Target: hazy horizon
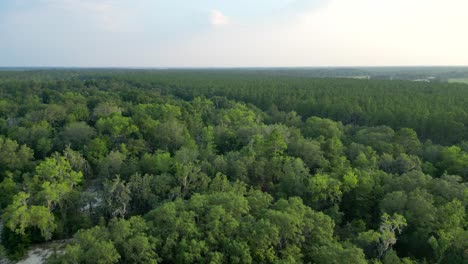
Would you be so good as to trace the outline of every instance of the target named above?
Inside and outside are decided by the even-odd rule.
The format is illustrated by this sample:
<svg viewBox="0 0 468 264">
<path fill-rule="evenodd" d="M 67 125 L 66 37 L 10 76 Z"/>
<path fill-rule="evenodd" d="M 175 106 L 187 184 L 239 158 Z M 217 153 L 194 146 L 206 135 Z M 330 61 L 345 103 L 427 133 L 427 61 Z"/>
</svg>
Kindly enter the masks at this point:
<svg viewBox="0 0 468 264">
<path fill-rule="evenodd" d="M 379 65 L 347 66 L 346 65 L 340 66 L 267 66 L 237 66 L 233 67 L 229 66 L 218 66 L 182 67 L 172 66 L 174 67 L 144 66 L 141 67 L 137 66 L 63 66 L 0 66 L 0 70 L 9 69 L 43 69 L 48 70 L 73 69 L 82 70 L 91 69 L 89 70 L 110 69 L 135 70 L 273 70 L 277 69 L 282 70 L 298 70 L 305 69 L 303 70 L 328 69 L 332 70 L 349 69 L 422 69 L 440 69 L 453 68 L 457 69 L 464 68 L 468 68 L 468 65 L 403 65 L 405 66 L 397 65 L 391 65 L 383 66 Z"/>
<path fill-rule="evenodd" d="M 393 0 L 353 0 L 267 0 L 213 1 L 205 0 L 189 2 L 178 0 L 168 2 L 159 0 L 5 0 L 0 3 L 0 66 L 6 68 L 24 67 L 55 68 L 299 68 L 386 67 L 467 67 L 468 57 L 468 36 L 463 33 L 468 22 L 465 12 L 468 8 L 468 2 L 461 0 Z"/>
</svg>

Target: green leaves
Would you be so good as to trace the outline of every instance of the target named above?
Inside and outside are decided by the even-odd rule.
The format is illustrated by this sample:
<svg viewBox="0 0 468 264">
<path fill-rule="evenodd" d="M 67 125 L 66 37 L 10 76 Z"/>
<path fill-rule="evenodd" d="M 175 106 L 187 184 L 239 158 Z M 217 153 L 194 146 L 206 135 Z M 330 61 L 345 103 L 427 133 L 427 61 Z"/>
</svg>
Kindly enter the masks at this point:
<svg viewBox="0 0 468 264">
<path fill-rule="evenodd" d="M 12 175 L 8 175 L 10 176 L 5 177 L 1 183 L 0 181 L 0 210 L 4 209 L 4 208 L 12 203 L 13 197 L 17 192 L 18 190 L 18 186 L 13 179 Z"/>
<path fill-rule="evenodd" d="M 56 260 L 52 259 L 51 263 L 81 263 L 104 264 L 118 263 L 121 258 L 114 245 L 109 239 L 109 233 L 105 228 L 99 227 L 95 227 L 91 229 L 79 231 L 75 236 L 76 244 L 73 244 L 66 247 L 65 253 Z"/>
<path fill-rule="evenodd" d="M 202 195 L 196 194 L 186 201 L 180 200 L 163 204 L 148 214 L 146 218 L 151 224 L 151 235 L 162 238 L 162 248 L 157 252 L 161 252 L 163 259 L 170 261 L 183 263 L 187 262 L 202 262 L 217 261 L 233 263 L 257 263 L 314 261 L 319 259 L 319 246 L 324 250 L 334 250 L 328 247 L 334 243 L 333 232 L 334 225 L 332 220 L 322 213 L 318 213 L 303 204 L 300 198 L 292 198 L 271 204 L 271 198 L 258 191 L 248 192 L 245 196 L 226 190 L 222 192 L 214 192 L 210 194 Z M 357 259 L 362 259 L 362 254 L 355 248 L 357 255 Z"/>
<path fill-rule="evenodd" d="M 82 149 L 84 145 L 88 143 L 88 141 L 96 134 L 95 129 L 84 122 L 73 122 L 66 125 L 63 130 L 60 136 L 64 146 L 69 144 L 75 149 Z"/>
<path fill-rule="evenodd" d="M 158 263 L 158 256 L 154 249 L 156 245 L 156 239 L 152 237 L 147 236 L 148 227 L 146 222 L 140 217 L 133 217 L 128 220 L 118 219 L 114 219 L 109 225 L 110 238 L 121 257 L 120 261 L 121 263 L 138 264 L 136 263 L 154 264 Z"/>
<path fill-rule="evenodd" d="M 67 194 L 72 191 L 75 186 L 81 182 L 83 176 L 82 172 L 77 172 L 72 169 L 70 163 L 62 156 L 56 154 L 54 158 L 47 158 L 36 167 L 36 174 L 29 185 L 30 190 L 33 190 L 33 195 L 35 195 L 35 199 L 41 200 L 45 202 L 50 211 L 56 204 Z"/>
<path fill-rule="evenodd" d="M 113 217 L 124 218 L 128 211 L 129 203 L 131 198 L 130 195 L 130 189 L 127 183 L 119 178 L 121 177 L 117 175 L 113 180 L 106 180 L 103 185 L 104 199 L 107 211 L 109 215 Z"/>
<path fill-rule="evenodd" d="M 31 227 L 35 227 L 39 228 L 43 237 L 47 240 L 51 239 L 52 233 L 56 227 L 54 216 L 53 216 L 46 206 L 28 206 L 28 200 L 30 196 L 28 193 L 20 192 L 13 197 L 13 202 L 6 208 L 2 218 L 7 228 L 19 234 L 25 234 L 26 228 Z"/>
<path fill-rule="evenodd" d="M 304 134 L 306 137 L 315 138 L 322 136 L 328 139 L 335 137 L 340 139 L 343 134 L 342 130 L 344 126 L 339 122 L 335 122 L 332 120 L 325 118 L 321 118 L 313 116 L 306 120 L 304 130 Z"/>
<path fill-rule="evenodd" d="M 441 263 L 445 256 L 448 250 L 452 247 L 457 246 L 461 246 L 455 244 L 460 240 L 466 239 L 466 214 L 465 209 L 461 202 L 455 199 L 441 207 L 438 211 L 438 220 L 439 222 L 437 226 L 438 229 L 435 235 L 431 236 L 428 241 L 428 242 L 434 251 L 437 263 Z M 466 247 L 466 242 L 464 242 L 464 243 Z"/>
<path fill-rule="evenodd" d="M 17 233 L 24 234 L 27 227 L 36 227 L 40 229 L 42 237 L 47 240 L 51 239 L 52 233 L 56 228 L 55 218 L 52 212 L 56 206 L 61 204 L 62 199 L 64 199 L 82 179 L 82 173 L 74 171 L 71 167 L 70 163 L 62 156 L 56 155 L 52 158 L 47 158 L 36 167 L 36 172 L 32 179 L 26 183 L 27 188 L 27 192 L 21 191 L 13 197 L 13 202 L 5 210 L 2 216 L 8 228 Z"/>
<path fill-rule="evenodd" d="M 415 262 L 442 263 L 446 262 L 463 263 L 467 238 L 466 207 L 468 203 L 467 173 L 466 114 L 466 90 L 449 85 L 360 80 L 282 77 L 275 73 L 261 78 L 250 73 L 220 71 L 213 75 L 203 71 L 85 72 L 73 72 L 73 79 L 56 81 L 64 72 L 50 73 L 41 71 L 32 75 L 49 76 L 47 81 L 0 81 L 0 208 L 4 225 L 3 242 L 9 254 L 22 251 L 27 243 L 72 236 L 77 230 L 99 224 L 93 228 L 79 231 L 62 256 L 53 257 L 56 263 L 361 263 L 367 260 L 376 263 L 411 263 L 397 256 L 410 256 Z M 51 154 L 55 150 L 62 151 L 63 155 Z"/>
<path fill-rule="evenodd" d="M 322 200 L 327 201 L 336 202 L 341 200 L 342 193 L 341 188 L 342 183 L 338 180 L 333 178 L 329 175 L 322 173 L 318 173 L 310 178 L 310 190 L 312 199 L 314 202 L 318 202 Z"/>
<path fill-rule="evenodd" d="M 24 234 L 26 228 L 30 225 L 31 217 L 28 208 L 27 202 L 30 197 L 30 195 L 24 192 L 20 192 L 14 196 L 12 202 L 5 210 L 2 216 L 3 221 L 5 222 L 5 226 L 11 230 L 15 232 L 20 234 Z"/>
<path fill-rule="evenodd" d="M 386 213 L 381 215 L 379 230 L 377 231 L 371 230 L 359 233 L 355 239 L 355 243 L 361 247 L 369 258 L 382 258 L 387 251 L 391 250 L 393 246 L 397 241 L 397 235 L 400 234 L 407 225 L 406 220 L 402 215 L 396 214 L 390 215 Z"/>
<path fill-rule="evenodd" d="M 21 170 L 28 167 L 33 159 L 33 152 L 30 148 L 25 145 L 19 145 L 16 141 L 6 138 L 0 137 L 0 177 L 4 175 L 5 171 L 9 170 L 13 172 L 16 170 Z"/>
<path fill-rule="evenodd" d="M 29 210 L 30 218 L 31 223 L 30 224 L 31 226 L 35 226 L 41 230 L 41 234 L 44 239 L 46 240 L 50 240 L 52 236 L 52 232 L 56 229 L 55 218 L 54 216 L 48 208 L 43 206 L 31 206 Z"/>
<path fill-rule="evenodd" d="M 123 137 L 129 137 L 133 134 L 139 131 L 137 126 L 133 125 L 131 118 L 123 116 L 119 114 L 115 114 L 109 117 L 104 117 L 98 120 L 96 124 L 96 127 L 100 133 L 112 135 L 111 136 L 116 140 Z"/>
<path fill-rule="evenodd" d="M 397 240 L 396 235 L 402 232 L 403 228 L 407 226 L 406 220 L 403 216 L 398 214 L 394 214 L 391 216 L 385 213 L 381 216 L 381 223 L 379 228 L 380 236 L 380 243 L 378 249 L 379 257 L 383 256 L 384 253 L 395 244 Z"/>
</svg>

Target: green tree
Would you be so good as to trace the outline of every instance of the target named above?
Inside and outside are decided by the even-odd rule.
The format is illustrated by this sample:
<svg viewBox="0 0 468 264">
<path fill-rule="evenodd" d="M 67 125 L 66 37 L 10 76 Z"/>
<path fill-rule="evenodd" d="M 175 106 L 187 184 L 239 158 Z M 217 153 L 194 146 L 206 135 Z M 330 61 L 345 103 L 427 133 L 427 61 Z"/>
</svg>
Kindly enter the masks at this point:
<svg viewBox="0 0 468 264">
<path fill-rule="evenodd" d="M 365 232 L 359 233 L 356 239 L 356 243 L 362 247 L 365 251 L 368 257 L 381 259 L 386 253 L 386 252 L 390 251 L 397 241 L 397 237 L 407 225 L 405 218 L 401 215 L 397 214 L 390 215 L 385 212 L 381 217 L 380 227 L 378 231 L 370 230 Z"/>
<path fill-rule="evenodd" d="M 17 170 L 21 170 L 26 169 L 31 165 L 33 158 L 33 151 L 28 147 L 24 145 L 19 145 L 16 141 L 6 138 L 0 137 L 0 177 L 4 176 L 6 170 L 8 170 L 13 172 Z"/>
<path fill-rule="evenodd" d="M 8 228 L 13 231 L 23 235 L 28 227 L 36 227 L 40 229 L 42 237 L 47 240 L 52 237 L 52 233 L 56 228 L 55 216 L 51 213 L 58 206 L 61 212 L 62 220 L 66 219 L 65 209 L 63 205 L 63 199 L 72 192 L 75 186 L 81 182 L 83 173 L 74 171 L 68 161 L 62 156 L 56 154 L 51 158 L 47 158 L 37 166 L 35 174 L 31 179 L 26 182 L 27 193 L 22 191 L 14 196 L 12 202 L 5 210 L 2 216 Z"/>
<path fill-rule="evenodd" d="M 304 126 L 304 134 L 306 137 L 315 138 L 322 136 L 328 139 L 335 137 L 336 138 L 341 138 L 343 134 L 342 130 L 344 126 L 339 122 L 335 122 L 332 120 L 325 118 L 321 118 L 313 116 L 307 119 Z"/>
<path fill-rule="evenodd" d="M 130 193 L 130 189 L 128 185 L 125 181 L 121 180 L 119 174 L 111 181 L 109 180 L 105 180 L 103 186 L 103 193 L 106 210 L 109 215 L 113 217 L 124 218 L 128 211 L 129 203 L 131 198 Z"/>
<path fill-rule="evenodd" d="M 63 254 L 58 253 L 57 255 L 53 256 L 49 259 L 49 263 L 80 263 L 103 264 L 107 264 L 118 263 L 121 258 L 121 256 L 110 239 L 110 234 L 105 228 L 97 226 L 87 230 L 81 230 L 77 232 L 74 237 L 74 242 L 66 247 Z"/>
<path fill-rule="evenodd" d="M 82 149 L 84 145 L 86 145 L 89 141 L 95 135 L 95 131 L 93 127 L 91 127 L 84 122 L 74 122 L 67 124 L 64 128 L 61 133 L 61 137 L 62 145 L 67 145 L 69 144 L 72 148 L 77 149 Z"/>
</svg>

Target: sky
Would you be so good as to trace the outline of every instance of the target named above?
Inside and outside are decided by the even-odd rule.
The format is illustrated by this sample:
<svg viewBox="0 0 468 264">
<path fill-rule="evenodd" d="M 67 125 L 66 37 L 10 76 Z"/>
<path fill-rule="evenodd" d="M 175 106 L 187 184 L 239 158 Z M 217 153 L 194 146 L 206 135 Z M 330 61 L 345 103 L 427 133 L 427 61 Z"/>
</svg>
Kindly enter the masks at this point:
<svg viewBox="0 0 468 264">
<path fill-rule="evenodd" d="M 0 66 L 11 67 L 237 67 L 394 66 L 468 65 L 468 0 L 164 0 L 0 0 Z"/>
</svg>

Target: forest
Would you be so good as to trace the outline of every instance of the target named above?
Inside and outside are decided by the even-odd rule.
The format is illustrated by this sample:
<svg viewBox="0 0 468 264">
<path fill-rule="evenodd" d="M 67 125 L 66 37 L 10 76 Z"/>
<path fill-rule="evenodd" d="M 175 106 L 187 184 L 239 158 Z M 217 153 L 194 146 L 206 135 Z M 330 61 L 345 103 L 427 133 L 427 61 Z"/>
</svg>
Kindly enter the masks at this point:
<svg viewBox="0 0 468 264">
<path fill-rule="evenodd" d="M 54 251 L 46 263 L 250 263 L 385 264 L 468 263 L 468 84 L 459 83 L 343 78 L 320 78 L 292 70 L 280 75 L 283 70 L 211 70 L 207 69 L 165 70 L 80 69 L 17 70 L 0 71 L 0 194 L 1 236 L 0 257 L 14 261 L 22 259 L 31 246 L 50 241 L 64 240 L 67 244 Z"/>
</svg>

